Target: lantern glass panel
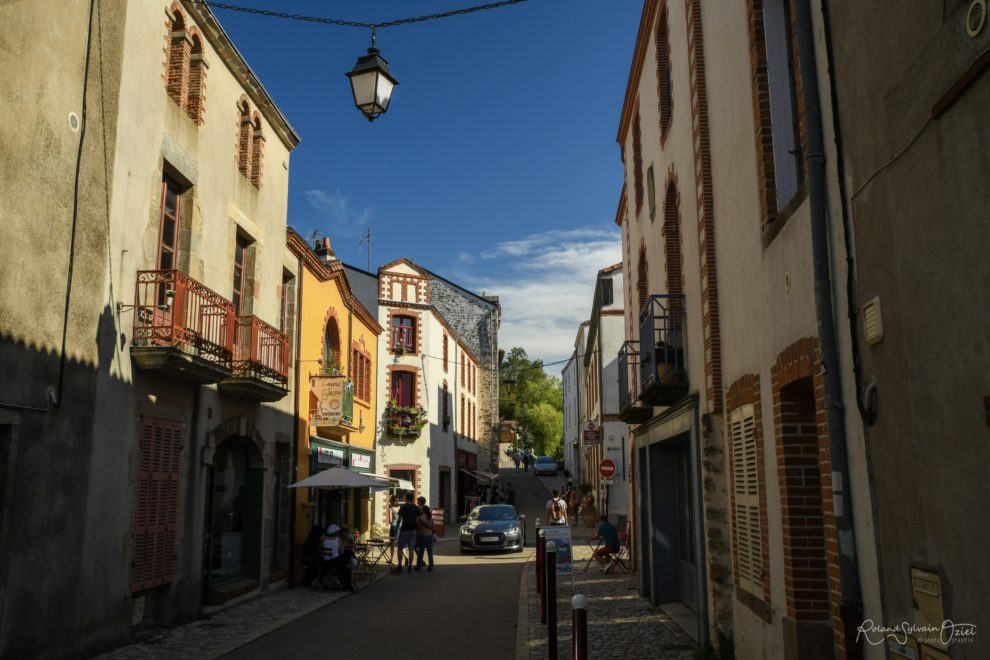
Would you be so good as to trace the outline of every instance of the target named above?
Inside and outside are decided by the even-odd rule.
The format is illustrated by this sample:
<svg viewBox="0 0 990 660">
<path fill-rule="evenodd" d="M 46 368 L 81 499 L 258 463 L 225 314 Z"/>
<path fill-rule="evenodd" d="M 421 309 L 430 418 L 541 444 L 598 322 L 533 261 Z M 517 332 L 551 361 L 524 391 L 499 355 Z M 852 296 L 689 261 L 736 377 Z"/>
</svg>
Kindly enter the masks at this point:
<svg viewBox="0 0 990 660">
<path fill-rule="evenodd" d="M 376 101 L 383 111 L 387 110 L 394 85 L 385 75 L 377 74 L 377 88 Z"/>
<path fill-rule="evenodd" d="M 378 71 L 370 70 L 350 77 L 355 103 L 355 104 L 362 108 L 375 102 L 376 83 L 380 76 Z"/>
</svg>

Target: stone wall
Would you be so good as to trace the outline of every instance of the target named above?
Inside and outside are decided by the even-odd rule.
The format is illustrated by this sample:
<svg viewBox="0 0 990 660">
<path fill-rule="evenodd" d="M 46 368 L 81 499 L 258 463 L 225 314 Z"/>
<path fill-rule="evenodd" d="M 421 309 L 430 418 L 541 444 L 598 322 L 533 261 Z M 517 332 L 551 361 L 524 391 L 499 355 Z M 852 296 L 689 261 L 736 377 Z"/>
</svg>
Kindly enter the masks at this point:
<svg viewBox="0 0 990 660">
<path fill-rule="evenodd" d="M 497 446 L 499 397 L 498 388 L 498 340 L 497 335 L 500 316 L 500 308 L 496 298 L 488 300 L 434 276 L 430 280 L 430 300 L 432 305 L 479 361 L 477 400 L 479 425 L 478 439 L 479 447 L 479 469 L 487 471 L 497 471 Z"/>
</svg>

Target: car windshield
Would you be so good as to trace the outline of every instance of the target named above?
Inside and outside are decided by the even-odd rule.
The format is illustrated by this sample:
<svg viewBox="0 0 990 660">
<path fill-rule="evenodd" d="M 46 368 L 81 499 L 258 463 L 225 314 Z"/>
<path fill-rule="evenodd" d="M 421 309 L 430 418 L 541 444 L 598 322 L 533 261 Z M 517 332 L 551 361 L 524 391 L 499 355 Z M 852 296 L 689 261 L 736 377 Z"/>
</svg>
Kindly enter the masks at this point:
<svg viewBox="0 0 990 660">
<path fill-rule="evenodd" d="M 510 506 L 492 506 L 476 509 L 472 514 L 472 518 L 484 521 L 506 521 L 516 519 L 516 513 L 514 507 Z"/>
<path fill-rule="evenodd" d="M 551 457 L 540 457 L 537 462 L 540 463 L 551 463 L 555 464 L 557 462 Z"/>
</svg>

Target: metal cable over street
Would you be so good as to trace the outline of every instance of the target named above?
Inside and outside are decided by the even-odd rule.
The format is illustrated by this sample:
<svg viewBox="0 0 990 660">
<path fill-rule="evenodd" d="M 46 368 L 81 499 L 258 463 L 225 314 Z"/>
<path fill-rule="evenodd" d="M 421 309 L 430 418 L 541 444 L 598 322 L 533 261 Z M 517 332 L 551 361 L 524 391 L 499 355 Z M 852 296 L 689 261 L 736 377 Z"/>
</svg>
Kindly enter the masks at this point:
<svg viewBox="0 0 990 660">
<path fill-rule="evenodd" d="M 522 3 L 529 0 L 503 0 L 482 5 L 415 17 L 399 19 L 377 23 L 372 23 L 331 18 L 302 15 L 257 8 L 247 7 L 209 0 L 189 0 L 193 3 L 203 5 L 213 9 L 219 9 L 269 17 L 328 25 L 369 29 L 378 29 L 416 23 L 474 13 Z"/>
</svg>

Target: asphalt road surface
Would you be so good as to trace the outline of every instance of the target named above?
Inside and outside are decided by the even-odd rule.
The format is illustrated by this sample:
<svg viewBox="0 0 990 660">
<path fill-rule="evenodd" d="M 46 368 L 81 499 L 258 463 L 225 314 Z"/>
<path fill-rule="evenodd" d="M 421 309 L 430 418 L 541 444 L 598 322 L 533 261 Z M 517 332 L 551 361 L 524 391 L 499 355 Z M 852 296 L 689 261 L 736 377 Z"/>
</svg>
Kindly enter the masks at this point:
<svg viewBox="0 0 990 660">
<path fill-rule="evenodd" d="M 261 638 L 223 657 L 233 660 L 262 659 L 299 660 L 335 658 L 361 659 L 398 658 L 405 660 L 441 660 L 449 658 L 470 658 L 474 660 L 505 660 L 515 656 L 520 574 L 524 563 L 532 554 L 534 519 L 545 517 L 544 506 L 548 498 L 547 489 L 534 474 L 502 468 L 502 482 L 511 482 L 517 492 L 516 506 L 527 518 L 527 547 L 523 553 L 460 555 L 457 541 L 448 541 L 436 544 L 436 567 L 432 573 L 423 571 L 389 576 Z M 560 478 L 548 480 L 557 485 Z"/>
</svg>

